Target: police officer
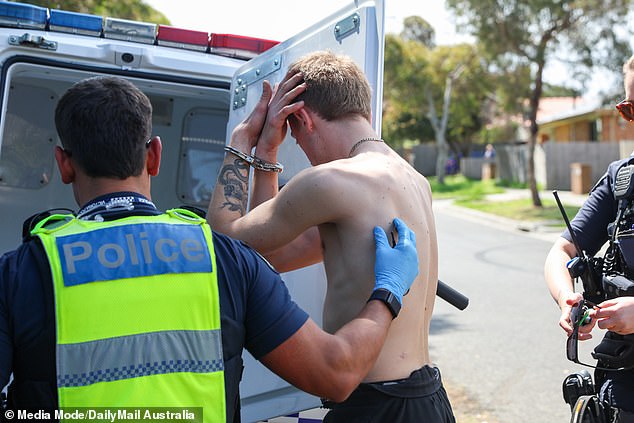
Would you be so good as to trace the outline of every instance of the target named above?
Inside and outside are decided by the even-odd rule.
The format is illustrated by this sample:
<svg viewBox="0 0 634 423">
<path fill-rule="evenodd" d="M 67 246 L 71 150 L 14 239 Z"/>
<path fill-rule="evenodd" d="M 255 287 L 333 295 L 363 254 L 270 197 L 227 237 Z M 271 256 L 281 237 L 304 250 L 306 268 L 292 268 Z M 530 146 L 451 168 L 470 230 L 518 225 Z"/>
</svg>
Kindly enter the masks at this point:
<svg viewBox="0 0 634 423">
<path fill-rule="evenodd" d="M 63 183 L 71 184 L 80 210 L 74 215 L 63 212 L 43 213 L 25 222 L 24 244 L 0 258 L 0 387 L 14 377 L 8 389 L 8 407 L 17 410 L 52 410 L 62 407 L 140 407 L 203 407 L 204 422 L 239 421 L 239 390 L 243 348 L 290 383 L 313 394 L 339 401 L 345 399 L 364 377 L 376 359 L 403 296 L 419 271 L 414 234 L 397 218 L 394 223 L 399 233 L 399 243 L 392 249 L 383 230 L 376 228 L 375 288 L 391 293 L 391 302 L 370 300 L 358 316 L 334 334 L 325 333 L 292 300 L 278 273 L 247 245 L 211 231 L 205 220 L 189 210 L 175 209 L 161 213 L 150 200 L 150 179 L 160 171 L 161 139 L 151 136 L 152 107 L 147 97 L 129 81 L 114 77 L 96 77 L 75 83 L 60 99 L 54 118 L 63 147 L 56 147 L 55 156 Z"/>
<path fill-rule="evenodd" d="M 625 185 L 623 177 L 617 185 L 617 174 L 625 176 L 633 169 L 627 167 L 634 164 L 634 155 L 610 164 L 606 173 L 593 188 L 588 198 L 571 223 L 579 248 L 592 258 L 606 242 L 610 241 L 603 264 L 599 270 L 602 274 L 598 286 L 605 291 L 598 306 L 589 312 L 593 322 L 578 328 L 580 340 L 591 339 L 590 332 L 596 324 L 607 331 L 601 343 L 595 348 L 594 353 L 598 366 L 613 370 L 595 370 L 595 382 L 599 398 L 615 422 L 634 422 L 634 369 L 634 314 L 634 299 L 632 289 L 634 278 L 634 245 L 626 242 L 634 223 L 632 211 L 634 178 Z M 581 255 L 582 251 L 577 251 L 569 231 L 565 231 L 552 247 L 545 262 L 545 278 L 551 294 L 561 309 L 560 325 L 569 336 L 573 331 L 573 324 L 570 318 L 572 307 L 582 302 L 582 294 L 574 292 L 572 280 L 566 265 L 574 257 Z M 616 106 L 623 118 L 630 122 L 634 120 L 634 55 L 623 67 L 626 99 Z M 619 281 L 618 289 L 613 281 Z"/>
</svg>

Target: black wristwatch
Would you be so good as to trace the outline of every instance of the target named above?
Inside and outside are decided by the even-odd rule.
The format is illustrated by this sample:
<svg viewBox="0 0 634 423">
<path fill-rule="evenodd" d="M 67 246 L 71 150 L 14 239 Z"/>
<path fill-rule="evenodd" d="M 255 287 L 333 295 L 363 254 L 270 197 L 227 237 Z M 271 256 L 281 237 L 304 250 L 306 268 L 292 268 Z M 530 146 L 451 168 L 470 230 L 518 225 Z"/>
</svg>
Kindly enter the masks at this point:
<svg viewBox="0 0 634 423">
<path fill-rule="evenodd" d="M 379 300 L 385 303 L 394 318 L 398 316 L 401 308 L 401 304 L 397 298 L 393 293 L 388 290 L 383 288 L 380 288 L 373 291 L 368 301 L 375 300 Z"/>
</svg>

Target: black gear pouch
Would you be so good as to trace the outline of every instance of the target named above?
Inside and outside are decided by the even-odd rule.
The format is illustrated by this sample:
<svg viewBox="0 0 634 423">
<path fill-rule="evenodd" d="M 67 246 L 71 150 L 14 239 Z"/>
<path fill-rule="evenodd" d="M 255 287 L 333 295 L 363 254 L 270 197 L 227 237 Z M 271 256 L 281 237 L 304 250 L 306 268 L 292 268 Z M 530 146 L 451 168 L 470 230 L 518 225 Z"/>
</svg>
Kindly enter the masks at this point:
<svg viewBox="0 0 634 423">
<path fill-rule="evenodd" d="M 634 296 L 634 281 L 631 280 L 621 275 L 604 275 L 602 279 L 602 283 L 606 298 L 610 299 L 619 297 L 628 296 Z"/>
<path fill-rule="evenodd" d="M 602 341 L 595 348 L 592 356 L 600 362 L 602 367 L 613 369 L 625 369 L 634 368 L 634 335 L 620 335 L 613 332 L 607 332 Z"/>
</svg>

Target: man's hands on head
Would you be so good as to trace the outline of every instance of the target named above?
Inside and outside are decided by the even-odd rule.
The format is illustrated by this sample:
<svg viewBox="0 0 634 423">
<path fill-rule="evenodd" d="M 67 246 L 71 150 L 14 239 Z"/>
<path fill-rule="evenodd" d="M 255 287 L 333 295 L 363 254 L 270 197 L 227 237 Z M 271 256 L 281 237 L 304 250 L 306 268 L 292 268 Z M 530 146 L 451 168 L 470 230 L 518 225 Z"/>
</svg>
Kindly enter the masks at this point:
<svg viewBox="0 0 634 423">
<path fill-rule="evenodd" d="M 288 117 L 303 107 L 303 101 L 295 102 L 296 97 L 306 90 L 306 86 L 303 82 L 303 76 L 299 73 L 287 74 L 282 82 L 276 85 L 275 90 L 273 90 L 269 81 L 263 81 L 261 97 L 249 116 L 235 127 L 232 134 L 230 145 L 239 150 L 248 154 L 254 147 L 258 148 L 256 154 L 259 158 L 272 162 L 276 161 L 277 150 L 285 138 L 288 126 L 287 121 Z"/>
<path fill-rule="evenodd" d="M 265 124 L 262 130 L 257 146 L 256 155 L 270 161 L 275 161 L 278 149 L 287 134 L 288 129 L 288 125 L 287 121 L 288 117 L 303 107 L 304 101 L 295 101 L 297 97 L 306 90 L 306 85 L 303 81 L 302 73 L 286 74 L 282 82 L 276 85 L 268 105 L 268 111 Z M 269 84 L 266 80 L 264 84 Z"/>
<path fill-rule="evenodd" d="M 237 125 L 233 130 L 230 143 L 231 146 L 245 153 L 249 154 L 253 147 L 257 144 L 265 122 L 268 110 L 268 105 L 272 95 L 272 90 L 269 82 L 264 80 L 261 97 L 249 116 Z"/>
<path fill-rule="evenodd" d="M 394 225 L 398 232 L 398 243 L 393 247 L 391 247 L 385 231 L 379 226 L 374 228 L 374 233 L 376 249 L 375 272 L 375 290 L 381 288 L 386 289 L 396 296 L 402 305 L 402 298 L 407 292 L 411 286 L 419 271 L 418 255 L 416 248 L 416 236 L 400 218 L 394 218 Z"/>
</svg>

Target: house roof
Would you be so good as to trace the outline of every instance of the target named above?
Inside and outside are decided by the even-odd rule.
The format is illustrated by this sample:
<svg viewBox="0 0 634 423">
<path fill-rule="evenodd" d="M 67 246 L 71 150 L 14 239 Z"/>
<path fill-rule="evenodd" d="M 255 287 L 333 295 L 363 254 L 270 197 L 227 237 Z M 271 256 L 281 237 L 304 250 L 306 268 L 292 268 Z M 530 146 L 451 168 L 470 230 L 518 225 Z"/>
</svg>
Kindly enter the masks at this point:
<svg viewBox="0 0 634 423">
<path fill-rule="evenodd" d="M 542 124 L 565 119 L 590 113 L 602 108 L 601 102 L 597 99 L 578 97 L 541 97 L 536 119 L 538 124 Z"/>
</svg>

